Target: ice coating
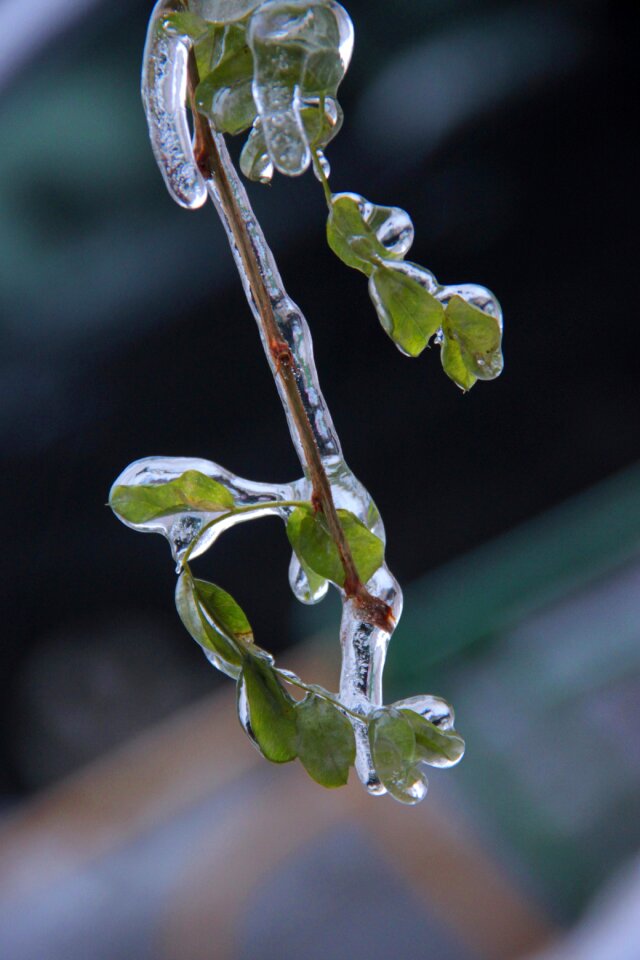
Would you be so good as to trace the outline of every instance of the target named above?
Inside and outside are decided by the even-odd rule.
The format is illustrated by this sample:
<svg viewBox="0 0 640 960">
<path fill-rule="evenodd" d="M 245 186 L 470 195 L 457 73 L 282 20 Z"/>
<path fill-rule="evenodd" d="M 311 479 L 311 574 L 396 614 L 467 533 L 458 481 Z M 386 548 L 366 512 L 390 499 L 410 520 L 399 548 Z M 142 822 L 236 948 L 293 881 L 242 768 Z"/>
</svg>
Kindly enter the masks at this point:
<svg viewBox="0 0 640 960">
<path fill-rule="evenodd" d="M 261 4 L 263 0 L 190 0 L 190 10 L 203 18 L 211 22 L 224 24 L 242 20 L 252 12 Z"/>
<path fill-rule="evenodd" d="M 235 171 L 222 136 L 215 132 L 214 137 L 225 172 L 233 189 L 235 200 L 251 236 L 253 250 L 270 299 L 280 333 L 292 350 L 299 372 L 298 385 L 322 460 L 330 482 L 336 507 L 350 510 L 374 533 L 384 541 L 384 530 L 380 516 L 370 496 L 345 463 L 337 434 L 320 388 L 314 361 L 310 331 L 302 312 L 287 294 L 272 254 L 252 210 L 245 190 Z M 391 634 L 359 619 L 351 602 L 343 594 L 343 612 L 340 632 L 343 662 L 340 681 L 340 700 L 349 708 L 366 715 L 374 708 L 382 705 L 382 677 L 387 649 Z M 208 188 L 225 228 L 244 284 L 248 300 L 258 324 L 267 358 L 271 366 L 285 408 L 292 439 L 304 470 L 306 465 L 302 443 L 289 410 L 273 357 L 263 336 L 259 312 L 251 291 L 215 182 L 210 181 Z M 365 725 L 353 720 L 357 749 L 356 771 L 372 793 L 385 793 L 373 767 Z M 390 605 L 397 623 L 402 609 L 402 592 L 387 567 L 382 566 L 367 585 L 370 592 Z M 297 597 L 305 602 L 317 602 L 326 592 L 324 585 L 314 594 L 310 589 L 305 575 L 294 557 L 289 575 Z M 301 499 L 309 499 L 309 480 L 302 479 L 296 495 Z"/>
<path fill-rule="evenodd" d="M 294 176 L 302 174 L 311 163 L 311 150 L 302 115 L 304 97 L 323 94 L 337 87 L 348 65 L 353 44 L 353 29 L 349 17 L 339 4 L 323 2 L 311 3 L 306 0 L 269 0 L 255 10 L 248 24 L 247 40 L 254 57 L 253 97 L 257 107 L 268 153 L 276 169 L 285 175 Z M 321 74 L 327 89 L 310 91 L 303 88 L 308 81 L 310 65 L 315 71 L 320 60 L 322 64 Z"/>
<path fill-rule="evenodd" d="M 375 233 L 378 241 L 392 256 L 402 257 L 409 251 L 414 239 L 414 227 L 409 215 L 402 209 L 395 207 L 388 207 L 376 205 L 357 195 L 350 194 L 353 198 L 358 200 L 359 205 L 363 218 Z"/>
<path fill-rule="evenodd" d="M 349 68 L 353 52 L 354 44 L 354 30 L 353 23 L 348 13 L 344 7 L 338 3 L 331 0 L 328 5 L 332 11 L 336 19 L 338 25 L 339 37 L 339 52 L 344 72 Z"/>
<path fill-rule="evenodd" d="M 445 307 L 454 295 L 460 297 L 471 305 L 495 318 L 498 322 L 501 330 L 503 329 L 503 315 L 501 307 L 496 297 L 490 290 L 483 286 L 474 284 L 459 284 L 455 285 L 439 286 L 435 294 Z"/>
<path fill-rule="evenodd" d="M 249 179 L 266 184 L 271 182 L 274 174 L 274 166 L 269 156 L 259 117 L 254 124 L 240 156 L 240 164 L 243 174 Z"/>
<path fill-rule="evenodd" d="M 197 471 L 224 485 L 231 493 L 237 506 L 247 506 L 293 499 L 296 495 L 294 485 L 273 485 L 245 480 L 211 461 L 198 458 L 180 457 L 149 457 L 136 461 L 128 466 L 115 481 L 112 490 L 119 486 L 130 486 L 162 484 L 175 480 L 190 470 Z M 223 514 L 193 510 L 174 515 L 166 515 L 141 523 L 134 523 L 119 517 L 124 524 L 137 531 L 161 533 L 168 540 L 174 559 L 179 563 L 201 531 L 210 521 Z M 208 550 L 223 532 L 235 525 L 258 517 L 277 515 L 286 519 L 288 511 L 275 507 L 250 513 L 237 514 L 224 519 L 202 535 L 190 553 L 190 558 L 196 558 Z"/>
<path fill-rule="evenodd" d="M 141 91 L 153 153 L 170 194 L 177 203 L 188 209 L 200 208 L 207 200 L 206 184 L 194 160 L 186 105 L 188 47 L 184 39 L 165 29 L 164 22 L 166 15 L 181 7 L 171 0 L 159 0 L 151 14 L 143 58 L 142 81 Z"/>
<path fill-rule="evenodd" d="M 307 468 L 302 442 L 261 323 L 261 317 L 216 180 L 203 181 L 194 161 L 186 113 L 187 40 L 169 34 L 161 27 L 164 16 L 176 7 L 167 0 L 161 0 L 154 9 L 145 52 L 143 92 L 154 152 L 170 192 L 178 203 L 192 209 L 202 204 L 208 192 L 223 223 L 284 407 L 292 439 L 303 469 Z M 303 314 L 287 294 L 276 265 L 227 150 L 223 136 L 212 129 L 212 136 L 237 209 L 243 221 L 279 333 L 294 354 L 297 385 L 337 507 L 351 511 L 384 542 L 383 522 L 369 494 L 346 465 L 333 422 L 319 386 L 309 329 Z M 298 91 L 283 93 L 273 78 L 292 61 L 279 59 L 283 44 L 277 44 L 277 29 L 292 29 L 286 15 L 278 27 L 273 18 L 276 9 L 321 16 L 324 29 L 336 30 L 342 68 L 348 65 L 353 45 L 353 28 L 347 14 L 338 4 L 270 1 L 259 6 L 245 0 L 198 0 L 191 9 L 231 18 L 246 9 L 253 11 L 250 30 L 259 71 L 267 71 L 269 91 L 258 104 L 260 116 L 244 163 L 268 181 L 275 165 L 289 173 L 301 171 L 307 162 L 308 143 L 301 123 Z M 130 465 L 113 486 L 166 483 L 193 469 L 226 486 L 238 506 L 271 505 L 259 511 L 227 515 L 191 510 L 137 524 L 124 521 L 130 528 L 164 534 L 179 565 L 188 550 L 191 559 L 203 554 L 230 526 L 259 516 L 276 515 L 286 522 L 295 501 L 309 501 L 312 491 L 308 475 L 287 484 L 264 484 L 240 478 L 212 461 L 181 457 L 150 457 Z M 373 766 L 365 719 L 383 704 L 383 671 L 392 628 L 383 629 L 361 619 L 357 605 L 341 590 L 343 605 L 340 633 L 342 656 L 339 699 L 344 706 L 363 717 L 363 723 L 352 717 L 357 749 L 356 771 L 372 794 L 386 793 Z M 392 256 L 403 256 L 413 241 L 413 228 L 406 214 L 396 208 L 375 208 L 387 213 L 374 224 L 379 241 Z M 396 625 L 402 611 L 402 591 L 386 565 L 381 566 L 366 584 L 369 593 L 389 605 Z M 326 593 L 329 584 L 318 577 L 313 589 L 294 554 L 290 567 L 290 581 L 296 597 L 306 603 L 318 602 Z M 435 697 L 416 697 L 395 706 L 414 709 L 446 730 L 454 718 L 447 704 Z M 416 803 L 425 795 L 428 783 L 422 775 L 404 791 Z M 244 689 L 240 683 L 238 708 L 242 724 L 253 739 Z M 439 288 L 429 271 L 422 271 L 423 282 L 443 297 L 450 288 Z M 470 292 L 478 301 L 485 295 L 479 287 Z M 422 269 L 410 264 L 397 264 L 406 271 Z M 204 527 L 221 516 L 221 520 L 202 534 Z M 342 118 L 336 102 L 336 124 Z M 287 131 L 286 143 L 276 138 Z"/>
<path fill-rule="evenodd" d="M 454 729 L 455 716 L 452 706 L 444 699 L 431 695 L 424 695 L 408 698 L 397 702 L 392 705 L 394 709 L 409 709 L 419 714 L 436 726 L 443 730 L 450 730 Z"/>
</svg>

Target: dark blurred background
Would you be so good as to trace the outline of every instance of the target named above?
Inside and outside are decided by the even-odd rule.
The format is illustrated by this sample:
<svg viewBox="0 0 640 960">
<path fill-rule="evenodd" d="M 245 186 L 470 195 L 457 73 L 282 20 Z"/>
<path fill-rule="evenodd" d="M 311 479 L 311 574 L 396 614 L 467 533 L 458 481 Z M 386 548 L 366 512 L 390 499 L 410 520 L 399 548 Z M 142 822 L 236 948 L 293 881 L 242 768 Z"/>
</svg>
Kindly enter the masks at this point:
<svg viewBox="0 0 640 960">
<path fill-rule="evenodd" d="M 640 755 L 619 745 L 640 732 L 640 602 L 637 597 L 640 544 L 639 404 L 632 244 L 638 210 L 633 85 L 637 54 L 629 12 L 598 0 L 500 2 L 461 0 L 351 0 L 356 39 L 354 61 L 341 90 L 346 125 L 330 151 L 333 187 L 409 210 L 417 232 L 410 258 L 429 267 L 442 282 L 479 282 L 496 291 L 505 312 L 505 373 L 464 396 L 442 375 L 436 350 L 414 362 L 400 356 L 377 324 L 363 277 L 341 266 L 325 246 L 323 195 L 312 177 L 248 188 L 292 297 L 303 307 L 312 329 L 320 378 L 351 467 L 372 492 L 386 521 L 389 564 L 407 590 L 407 614 L 394 639 L 389 668 L 391 694 L 406 695 L 433 688 L 456 699 L 463 729 L 477 744 L 467 766 L 449 775 L 470 820 L 489 821 L 532 886 L 556 918 L 573 919 L 609 873 L 636 849 Z M 151 454 L 203 456 L 255 480 L 289 481 L 300 474 L 279 404 L 221 229 L 210 206 L 191 215 L 173 205 L 154 166 L 138 94 L 141 53 L 150 4 L 76 0 L 27 4 L 4 0 L 0 66 L 0 358 L 5 605 L 0 663 L 0 804 L 11 814 L 31 795 L 228 681 L 209 668 L 174 616 L 172 566 L 161 538 L 135 536 L 104 507 L 112 479 L 132 460 Z M 241 526 L 200 564 L 248 610 L 260 644 L 277 653 L 329 623 L 336 608 L 294 609 L 287 582 L 288 546 L 276 523 Z M 560 718 L 569 701 L 574 712 L 561 750 L 544 749 L 557 735 L 536 725 Z M 588 852 L 595 825 L 617 820 L 619 826 Z M 606 675 L 615 685 L 594 696 Z"/>
</svg>

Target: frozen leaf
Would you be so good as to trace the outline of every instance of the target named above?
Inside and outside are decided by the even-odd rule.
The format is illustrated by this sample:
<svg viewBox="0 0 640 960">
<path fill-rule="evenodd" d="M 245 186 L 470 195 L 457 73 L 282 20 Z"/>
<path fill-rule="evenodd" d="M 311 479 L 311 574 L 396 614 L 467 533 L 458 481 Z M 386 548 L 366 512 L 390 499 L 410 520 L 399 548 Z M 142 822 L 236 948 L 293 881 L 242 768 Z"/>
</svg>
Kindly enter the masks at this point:
<svg viewBox="0 0 640 960">
<path fill-rule="evenodd" d="M 214 584 L 195 578 L 194 583 L 196 595 L 202 611 L 218 632 L 227 637 L 233 638 L 240 645 L 253 642 L 253 632 L 250 624 L 243 610 L 230 594 Z"/>
<path fill-rule="evenodd" d="M 441 327 L 444 317 L 444 307 L 427 289 L 431 276 L 427 271 L 423 284 L 416 277 L 416 267 L 412 265 L 386 265 L 376 267 L 370 279 L 369 290 L 371 298 L 376 308 L 382 326 L 401 351 L 412 357 L 416 357 L 425 349 L 430 339 Z M 412 266 L 411 273 L 404 270 L 404 266 Z"/>
<path fill-rule="evenodd" d="M 198 109 L 211 119 L 215 127 L 219 132 L 233 135 L 241 133 L 251 127 L 254 121 L 256 113 L 255 104 L 253 98 L 251 80 L 218 89 L 207 88 L 206 81 L 197 88 L 198 96 Z"/>
<path fill-rule="evenodd" d="M 455 716 L 453 708 L 447 701 L 440 697 L 428 694 L 415 696 L 395 702 L 391 705 L 394 709 L 401 710 L 406 709 L 418 714 L 423 717 L 441 730 L 450 730 L 454 729 Z"/>
<path fill-rule="evenodd" d="M 416 746 L 416 754 L 419 760 L 436 767 L 451 767 L 458 763 L 463 757 L 465 750 L 464 740 L 453 730 L 444 730 L 438 727 L 413 710 L 409 709 L 404 709 L 400 711 L 408 720 L 412 727 L 415 736 Z"/>
<path fill-rule="evenodd" d="M 301 108 L 301 116 L 307 138 L 312 148 L 317 149 L 324 148 L 337 134 L 342 126 L 343 118 L 343 112 L 337 100 L 328 97 L 323 99 L 317 98 L 304 101 Z"/>
<path fill-rule="evenodd" d="M 242 660 L 242 645 L 252 640 L 251 629 L 240 608 L 231 597 L 219 588 L 203 581 L 193 579 L 188 570 L 184 570 L 179 577 L 176 589 L 176 606 L 183 624 L 192 637 L 200 644 L 216 667 L 235 679 L 239 676 Z M 238 632 L 230 629 L 236 627 Z"/>
<path fill-rule="evenodd" d="M 384 709 L 377 712 L 369 726 L 369 738 L 375 769 L 383 785 L 394 798 L 406 804 L 415 804 L 424 798 L 428 786 L 426 778 L 419 768 L 415 735 L 411 721 L 406 716 L 404 712 L 392 709 Z"/>
<path fill-rule="evenodd" d="M 339 586 L 344 586 L 345 574 L 337 547 L 329 532 L 324 514 L 300 507 L 295 509 L 288 520 L 287 533 L 291 545 L 302 564 L 319 576 L 331 581 Z M 353 514 L 340 508 L 337 513 L 359 575 L 364 584 L 382 565 L 384 558 L 384 546 L 381 540 L 367 529 Z"/>
<path fill-rule="evenodd" d="M 249 22 L 248 41 L 254 56 L 255 69 L 253 91 L 269 155 L 276 169 L 287 175 L 294 176 L 303 173 L 309 165 L 311 158 L 309 144 L 301 114 L 304 99 L 334 97 L 345 70 L 341 52 L 342 35 L 337 10 L 344 12 L 337 4 L 304 0 L 270 0 L 259 7 Z"/>
<path fill-rule="evenodd" d="M 256 115 L 256 109 L 252 94 L 253 58 L 246 42 L 246 31 L 244 25 L 232 24 L 222 30 L 216 62 L 212 70 L 205 75 L 201 75 L 201 81 L 196 90 L 195 97 L 198 109 L 212 120 L 216 128 L 221 132 L 235 134 L 247 129 L 252 125 Z"/>
<path fill-rule="evenodd" d="M 298 736 L 298 755 L 303 765 L 311 777 L 323 786 L 331 788 L 343 786 L 348 780 L 349 768 L 354 764 L 356 749 L 352 725 L 333 704 L 317 696 L 310 695 L 297 705 L 296 709 Z"/>
<path fill-rule="evenodd" d="M 327 227 L 327 237 L 330 248 L 347 265 L 371 276 L 377 264 L 390 260 L 400 260 L 410 248 L 414 233 L 410 217 L 400 208 L 375 205 L 356 194 L 342 193 L 333 195 Z"/>
<path fill-rule="evenodd" d="M 295 703 L 283 688 L 271 665 L 262 658 L 249 656 L 244 659 L 238 690 L 238 709 L 241 722 L 245 730 L 265 757 L 271 761 L 280 763 L 294 760 L 297 755 L 297 729 Z"/>
<path fill-rule="evenodd" d="M 443 340 L 441 346 L 441 360 L 442 366 L 445 372 L 450 379 L 465 392 L 472 388 L 477 381 L 477 379 L 468 369 L 464 362 L 461 349 L 459 344 L 456 340 L 449 337 L 443 333 Z"/>
<path fill-rule="evenodd" d="M 501 350 L 502 331 L 498 318 L 475 307 L 459 296 L 452 296 L 446 307 L 446 314 L 443 330 L 446 339 L 455 341 L 459 347 L 463 362 L 468 371 L 477 379 L 490 380 L 496 378 L 503 370 L 503 360 Z"/>
<path fill-rule="evenodd" d="M 144 523 L 159 517 L 188 510 L 215 513 L 233 510 L 235 504 L 231 493 L 221 484 L 197 471 L 189 470 L 174 480 L 167 483 L 145 484 L 126 486 L 116 486 L 112 491 L 110 497 L 110 506 L 118 516 L 131 523 L 138 524 Z"/>
</svg>

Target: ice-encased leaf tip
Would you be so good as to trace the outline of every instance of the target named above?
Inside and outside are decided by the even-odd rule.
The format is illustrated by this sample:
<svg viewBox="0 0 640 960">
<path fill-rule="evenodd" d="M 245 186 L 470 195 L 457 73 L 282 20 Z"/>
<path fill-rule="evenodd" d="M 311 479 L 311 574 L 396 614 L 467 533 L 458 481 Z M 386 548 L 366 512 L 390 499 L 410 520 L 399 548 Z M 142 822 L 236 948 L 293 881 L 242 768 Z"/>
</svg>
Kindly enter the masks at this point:
<svg viewBox="0 0 640 960">
<path fill-rule="evenodd" d="M 194 159 L 186 106 L 189 47 L 187 39 L 165 28 L 164 20 L 177 8 L 173 0 L 159 0 L 152 13 L 148 29 L 143 59 L 141 91 L 153 153 L 170 195 L 181 206 L 187 209 L 197 209 L 207 201 L 206 183 Z"/>
</svg>

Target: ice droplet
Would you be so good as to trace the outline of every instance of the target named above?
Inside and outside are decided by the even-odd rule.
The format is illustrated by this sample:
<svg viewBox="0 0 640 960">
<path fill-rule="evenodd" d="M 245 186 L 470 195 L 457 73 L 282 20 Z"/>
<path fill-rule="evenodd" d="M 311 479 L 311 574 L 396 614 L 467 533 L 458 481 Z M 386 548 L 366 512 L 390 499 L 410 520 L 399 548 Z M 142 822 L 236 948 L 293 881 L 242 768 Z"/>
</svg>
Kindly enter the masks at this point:
<svg viewBox="0 0 640 960">
<path fill-rule="evenodd" d="M 331 174 L 331 166 L 324 153 L 320 148 L 316 152 L 316 157 L 322 173 L 314 169 L 314 174 L 319 181 L 322 183 L 323 177 L 328 180 Z"/>
<path fill-rule="evenodd" d="M 166 15 L 176 9 L 172 0 L 159 0 L 151 15 L 143 57 L 142 80 L 142 95 L 153 153 L 170 194 L 177 203 L 188 209 L 200 208 L 207 200 L 206 184 L 194 160 L 186 106 L 188 46 L 183 38 L 166 31 L 163 25 Z"/>
<path fill-rule="evenodd" d="M 450 730 L 454 728 L 455 717 L 453 707 L 446 701 L 440 697 L 428 695 L 411 697 L 395 703 L 391 706 L 396 709 L 409 709 L 419 714 L 436 726 L 443 730 Z"/>
<path fill-rule="evenodd" d="M 399 208 L 387 208 L 389 212 L 385 220 L 376 230 L 376 236 L 379 242 L 391 253 L 397 256 L 404 256 L 412 245 L 414 237 L 414 227 L 408 214 Z"/>
<path fill-rule="evenodd" d="M 256 748 L 260 750 L 259 746 L 251 726 L 250 713 L 245 681 L 244 676 L 241 676 L 237 688 L 237 710 L 239 719 L 242 727 L 249 738 Z"/>
<path fill-rule="evenodd" d="M 270 183 L 274 174 L 274 167 L 269 156 L 260 120 L 257 118 L 242 151 L 240 157 L 240 166 L 243 173 L 248 179 L 266 184 Z"/>
<path fill-rule="evenodd" d="M 415 281 L 431 294 L 437 296 L 440 288 L 434 275 L 428 269 L 410 262 L 404 261 L 390 265 L 395 270 Z"/>
<path fill-rule="evenodd" d="M 319 578 L 316 583 L 312 586 L 296 555 L 292 554 L 289 570 L 289 580 L 290 586 L 294 595 L 298 600 L 306 605 L 312 605 L 321 601 L 326 595 L 328 591 L 329 585 L 328 581 Z"/>
<path fill-rule="evenodd" d="M 471 305 L 497 319 L 502 331 L 503 325 L 503 315 L 501 307 L 496 297 L 490 290 L 483 286 L 474 284 L 458 284 L 439 287 L 436 295 L 445 307 L 452 297 L 457 296 L 461 298 Z"/>
</svg>

